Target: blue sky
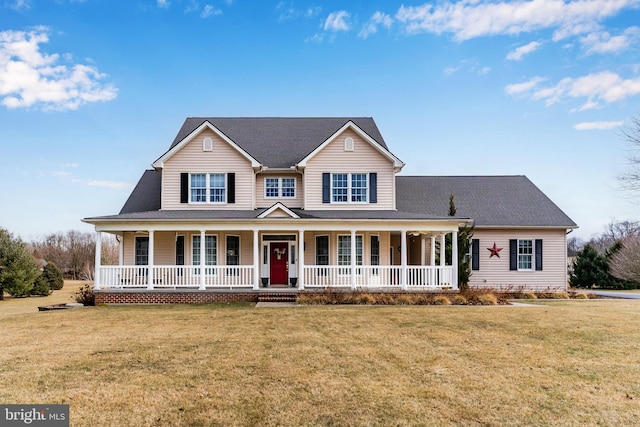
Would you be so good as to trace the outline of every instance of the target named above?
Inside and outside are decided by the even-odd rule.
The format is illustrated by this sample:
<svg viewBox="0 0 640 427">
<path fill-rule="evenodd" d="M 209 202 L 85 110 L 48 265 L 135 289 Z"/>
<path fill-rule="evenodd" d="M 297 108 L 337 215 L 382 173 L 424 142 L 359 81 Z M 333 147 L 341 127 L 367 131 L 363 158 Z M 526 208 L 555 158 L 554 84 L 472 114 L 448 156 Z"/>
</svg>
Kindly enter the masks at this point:
<svg viewBox="0 0 640 427">
<path fill-rule="evenodd" d="M 80 218 L 117 213 L 142 173 L 169 145 L 187 116 L 373 116 L 392 151 L 406 163 L 403 175 L 526 175 L 581 226 L 574 235 L 587 239 L 613 220 L 639 219 L 637 204 L 619 188 L 617 177 L 626 170 L 627 143 L 619 136 L 631 117 L 640 115 L 640 0 L 581 0 L 392 2 L 388 1 L 104 0 L 0 0 L 0 225 L 28 240 L 53 232 L 72 229 L 91 230 Z"/>
</svg>

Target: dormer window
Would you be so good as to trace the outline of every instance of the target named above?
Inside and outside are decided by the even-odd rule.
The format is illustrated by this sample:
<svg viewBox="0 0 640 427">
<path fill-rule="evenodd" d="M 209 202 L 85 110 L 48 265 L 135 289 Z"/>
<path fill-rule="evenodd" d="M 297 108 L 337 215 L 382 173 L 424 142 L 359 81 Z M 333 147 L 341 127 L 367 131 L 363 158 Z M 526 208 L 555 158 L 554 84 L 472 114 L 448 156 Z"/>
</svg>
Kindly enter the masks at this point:
<svg viewBox="0 0 640 427">
<path fill-rule="evenodd" d="M 354 142 L 353 138 L 350 137 L 346 137 L 344 141 L 344 151 L 354 151 Z"/>
<path fill-rule="evenodd" d="M 213 149 L 213 142 L 212 138 L 208 137 L 207 137 L 203 139 L 203 151 L 212 151 Z"/>
<path fill-rule="evenodd" d="M 265 198 L 275 198 L 279 197 L 286 198 L 295 198 L 295 178 L 265 178 Z"/>
</svg>

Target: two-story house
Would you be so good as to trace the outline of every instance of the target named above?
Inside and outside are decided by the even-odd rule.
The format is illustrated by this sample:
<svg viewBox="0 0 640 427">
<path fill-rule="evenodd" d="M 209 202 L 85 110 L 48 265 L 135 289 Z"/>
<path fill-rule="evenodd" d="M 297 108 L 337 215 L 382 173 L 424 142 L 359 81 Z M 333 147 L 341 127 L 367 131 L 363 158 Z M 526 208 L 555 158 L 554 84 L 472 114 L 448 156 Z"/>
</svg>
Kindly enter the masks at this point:
<svg viewBox="0 0 640 427">
<path fill-rule="evenodd" d="M 120 244 L 119 266 L 101 266 L 101 238 L 97 239 L 95 284 L 99 302 L 206 301 L 236 299 L 255 299 L 258 293 L 278 288 L 296 290 L 335 287 L 350 289 L 384 289 L 404 291 L 458 289 L 457 233 L 461 226 L 476 224 L 471 252 L 466 256 L 473 269 L 470 285 L 498 288 L 566 289 L 566 233 L 577 225 L 524 176 L 460 176 L 456 177 L 398 176 L 405 164 L 390 151 L 372 118 L 187 118 L 168 150 L 146 170 L 119 214 L 83 219 L 102 233 L 115 234 Z M 450 195 L 457 206 L 457 216 L 448 216 Z M 444 244 L 448 234 L 452 244 Z"/>
</svg>

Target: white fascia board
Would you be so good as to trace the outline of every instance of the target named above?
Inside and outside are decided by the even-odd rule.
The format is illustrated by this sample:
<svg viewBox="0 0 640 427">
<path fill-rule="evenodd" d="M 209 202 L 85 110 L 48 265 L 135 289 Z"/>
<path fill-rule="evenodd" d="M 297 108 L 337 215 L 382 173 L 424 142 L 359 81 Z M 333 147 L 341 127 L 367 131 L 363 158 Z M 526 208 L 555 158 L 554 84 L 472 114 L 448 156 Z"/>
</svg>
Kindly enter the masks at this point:
<svg viewBox="0 0 640 427">
<path fill-rule="evenodd" d="M 350 128 L 354 131 L 372 146 L 387 158 L 393 162 L 395 168 L 399 171 L 405 164 L 388 150 L 383 147 L 372 138 L 352 121 L 349 121 L 315 149 L 295 166 L 303 168 L 306 167 L 307 162 L 334 140 L 347 129 Z"/>
<path fill-rule="evenodd" d="M 251 162 L 252 168 L 258 168 L 262 166 L 259 162 L 244 150 L 208 121 L 204 121 L 200 126 L 193 131 L 177 144 L 155 161 L 152 165 L 154 168 L 159 169 L 163 168 L 164 162 L 168 160 L 203 131 L 207 129 L 212 131 L 235 149 L 244 157 Z"/>
<path fill-rule="evenodd" d="M 259 215 L 257 217 L 258 219 L 262 219 L 266 218 L 273 212 L 278 209 L 282 210 L 286 213 L 292 218 L 299 219 L 300 217 L 280 202 L 277 202 L 269 208 Z"/>
</svg>

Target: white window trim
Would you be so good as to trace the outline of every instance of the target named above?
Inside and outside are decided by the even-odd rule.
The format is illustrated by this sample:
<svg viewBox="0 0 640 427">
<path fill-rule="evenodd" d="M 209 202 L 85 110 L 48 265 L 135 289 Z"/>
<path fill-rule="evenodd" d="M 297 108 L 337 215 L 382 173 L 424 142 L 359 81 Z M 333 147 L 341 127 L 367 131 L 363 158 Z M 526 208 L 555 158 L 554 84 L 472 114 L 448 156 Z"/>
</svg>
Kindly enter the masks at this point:
<svg viewBox="0 0 640 427">
<path fill-rule="evenodd" d="M 351 137 L 346 137 L 344 141 L 344 151 L 348 151 L 353 152 L 355 147 L 354 139 Z"/>
<path fill-rule="evenodd" d="M 516 261 L 517 271 L 521 271 L 526 272 L 535 271 L 535 239 L 517 239 L 517 256 Z M 525 241 L 531 242 L 531 254 L 520 254 L 520 243 Z M 520 268 L 520 256 L 529 256 L 531 259 L 531 268 Z"/>
<path fill-rule="evenodd" d="M 361 276 L 362 272 L 362 269 L 357 267 L 361 267 L 365 265 L 364 263 L 365 253 L 365 240 L 363 234 L 356 234 L 356 274 Z M 340 249 L 340 237 L 351 237 L 351 234 L 338 234 L 336 240 L 336 266 L 340 267 L 338 270 L 338 276 L 347 276 L 351 273 L 341 273 L 341 268 L 350 268 L 351 264 L 347 265 L 339 265 Z M 357 265 L 357 241 L 359 236 L 362 242 L 361 247 L 362 252 L 361 253 L 362 263 Z M 351 256 L 351 246 L 349 246 L 349 256 Z"/>
<path fill-rule="evenodd" d="M 200 205 L 208 204 L 219 205 L 227 204 L 228 196 L 228 173 L 214 172 L 209 173 L 201 172 L 194 172 L 189 174 L 189 186 L 188 188 L 189 204 Z M 225 194 L 224 201 L 214 202 L 210 201 L 210 192 L 211 188 L 210 181 L 210 175 L 224 175 L 224 186 Z M 192 175 L 205 175 L 205 199 L 207 200 L 201 202 L 192 200 Z"/>
<path fill-rule="evenodd" d="M 264 177 L 264 197 L 267 199 L 295 199 L 297 192 L 297 181 L 295 177 Z M 293 179 L 293 186 L 294 196 L 286 196 L 282 195 L 284 187 L 283 186 L 283 179 Z M 267 195 L 267 189 L 272 187 L 267 187 L 267 180 L 270 179 L 277 180 L 278 183 L 277 188 L 277 195 L 273 196 Z"/>
<path fill-rule="evenodd" d="M 202 142 L 202 149 L 204 152 L 213 151 L 213 141 L 211 137 L 205 137 Z"/>
<path fill-rule="evenodd" d="M 240 235 L 234 234 L 229 234 L 225 235 L 225 265 L 239 266 L 241 265 L 242 249 L 241 251 L 242 240 Z M 238 241 L 238 264 L 229 264 L 227 263 L 228 259 L 228 252 L 229 248 L 227 247 L 228 241 L 228 237 L 237 237 Z"/>
<path fill-rule="evenodd" d="M 220 253 L 219 249 L 220 245 L 219 238 L 217 234 L 207 233 L 205 236 L 205 243 L 206 241 L 206 237 L 210 236 L 214 236 L 216 244 L 215 246 L 216 252 L 216 264 L 206 264 L 206 242 L 205 245 L 205 254 L 200 254 L 205 256 L 205 275 L 211 276 L 217 274 L 217 268 L 220 264 L 219 261 Z M 195 269 L 200 269 L 200 263 L 194 265 L 193 248 L 193 242 L 196 237 L 199 238 L 202 236 L 199 234 L 191 234 L 190 257 L 191 266 Z M 199 270 L 195 270 L 194 273 L 196 276 L 200 276 Z M 211 270 L 211 273 L 206 272 Z"/>
<path fill-rule="evenodd" d="M 355 172 L 335 172 L 331 173 L 330 200 L 330 204 L 368 204 L 370 197 L 370 182 L 369 173 Z M 366 186 L 364 187 L 366 190 L 366 196 L 364 201 L 352 201 L 352 175 L 359 174 L 365 175 L 365 180 Z M 340 174 L 347 174 L 347 201 L 335 201 L 333 192 L 334 188 L 334 176 Z"/>
<path fill-rule="evenodd" d="M 315 250 L 314 257 L 314 264 L 318 265 L 329 266 L 331 265 L 330 252 L 331 236 L 328 234 L 319 234 L 315 236 L 314 241 L 315 248 L 313 249 Z M 328 249 L 327 258 L 327 263 L 326 265 L 322 264 L 317 264 L 318 258 L 318 253 L 317 238 L 319 237 L 323 237 L 326 236 L 327 238 L 327 251 Z"/>
</svg>

